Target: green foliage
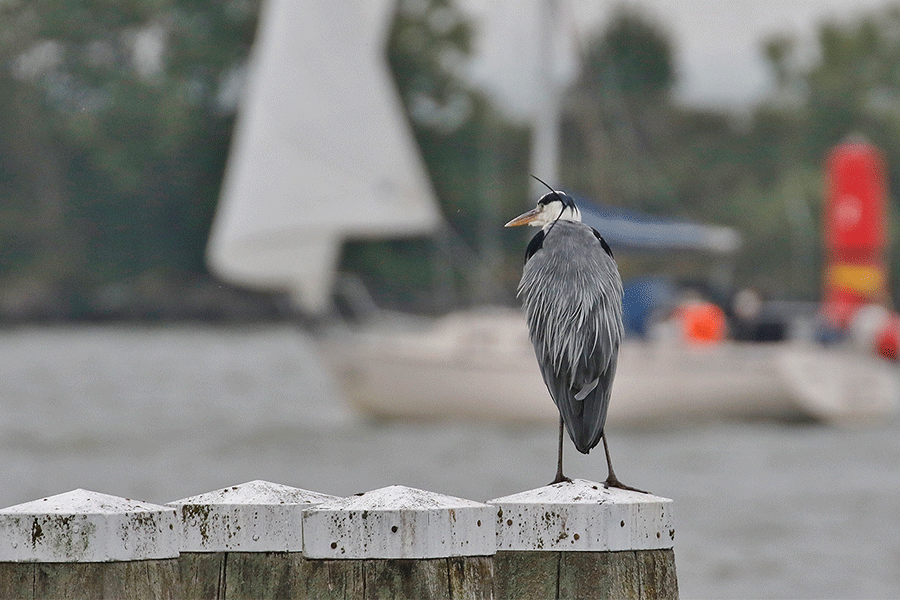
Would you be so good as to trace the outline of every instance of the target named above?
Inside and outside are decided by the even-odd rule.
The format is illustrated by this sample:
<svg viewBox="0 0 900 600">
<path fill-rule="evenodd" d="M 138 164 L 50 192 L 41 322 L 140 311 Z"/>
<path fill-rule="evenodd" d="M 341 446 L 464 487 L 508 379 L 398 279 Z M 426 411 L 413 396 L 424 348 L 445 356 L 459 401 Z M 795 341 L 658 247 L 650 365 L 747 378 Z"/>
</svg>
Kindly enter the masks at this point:
<svg viewBox="0 0 900 600">
<path fill-rule="evenodd" d="M 615 88 L 630 99 L 644 98 L 655 100 L 669 92 L 675 81 L 675 70 L 671 44 L 666 34 L 657 26 L 638 13 L 620 10 L 600 37 L 591 45 L 584 58 L 582 85 L 599 95 L 611 88 Z"/>
<path fill-rule="evenodd" d="M 565 181 L 582 193 L 604 204 L 640 210 L 661 215 L 687 217 L 709 222 L 733 222 L 734 207 L 730 206 L 730 197 L 756 177 L 752 156 L 731 119 L 724 115 L 680 107 L 670 99 L 669 93 L 674 80 L 673 49 L 665 34 L 637 14 L 622 13 L 589 46 L 586 68 L 567 98 L 563 120 L 562 167 Z"/>
<path fill-rule="evenodd" d="M 3 138 L 2 180 L 18 182 L 12 193 L 5 196 L 5 209 L 14 214 L 41 218 L 44 226 L 34 230 L 16 260 L 2 263 L 0 276 L 39 278 L 49 285 L 84 290 L 151 271 L 204 274 L 203 249 L 218 193 L 233 121 L 233 106 L 223 105 L 219 96 L 224 80 L 245 61 L 255 29 L 258 2 L 236 0 L 212 3 L 183 0 L 113 2 L 106 0 L 37 0 L 2 3 L 3 21 L 0 27 L 4 89 L 0 114 L 0 131 L 19 134 Z M 15 161 L 19 155 L 40 157 L 39 161 Z M 7 237 L 15 225 L 10 225 L 2 231 Z"/>
</svg>

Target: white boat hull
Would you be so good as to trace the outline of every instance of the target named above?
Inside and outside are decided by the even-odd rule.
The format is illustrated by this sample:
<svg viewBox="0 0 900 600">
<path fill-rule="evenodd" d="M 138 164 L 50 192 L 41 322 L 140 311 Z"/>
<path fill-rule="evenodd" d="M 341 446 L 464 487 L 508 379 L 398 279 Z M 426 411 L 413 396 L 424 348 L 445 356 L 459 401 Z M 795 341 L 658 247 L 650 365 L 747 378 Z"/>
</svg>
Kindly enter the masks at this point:
<svg viewBox="0 0 900 600">
<path fill-rule="evenodd" d="M 676 420 L 692 421 L 725 418 L 809 418 L 831 422 L 852 423 L 883 419 L 896 413 L 900 392 L 897 366 L 852 350 L 799 343 L 749 344 L 727 343 L 701 347 L 628 341 L 622 346 L 608 419 L 615 424 L 648 425 Z M 541 379 L 522 315 L 514 310 L 452 315 L 424 329 L 374 331 L 323 339 L 324 354 L 352 404 L 366 415 L 389 418 L 466 418 L 508 421 L 555 421 L 559 416 Z"/>
</svg>

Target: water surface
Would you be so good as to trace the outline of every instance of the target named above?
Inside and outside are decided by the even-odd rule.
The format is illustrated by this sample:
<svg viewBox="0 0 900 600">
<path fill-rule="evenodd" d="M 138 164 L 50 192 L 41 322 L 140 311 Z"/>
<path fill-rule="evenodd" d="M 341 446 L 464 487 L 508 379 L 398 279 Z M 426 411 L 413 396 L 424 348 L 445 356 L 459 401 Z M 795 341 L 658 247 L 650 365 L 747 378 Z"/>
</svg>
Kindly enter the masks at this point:
<svg viewBox="0 0 900 600">
<path fill-rule="evenodd" d="M 555 427 L 502 426 L 489 423 L 371 423 L 357 418 L 343 403 L 318 359 L 311 341 L 290 327 L 180 328 L 101 327 L 57 329 L 25 328 L 0 331 L 0 507 L 80 488 L 162 503 L 258 478 L 339 496 L 397 483 L 476 500 L 485 500 L 544 485 L 555 472 Z M 675 500 L 677 568 L 683 598 L 895 598 L 900 596 L 900 430 L 896 422 L 873 428 L 850 430 L 808 425 L 727 422 L 641 431 L 610 428 L 610 442 L 617 473 L 623 481 Z M 567 475 L 599 480 L 605 477 L 602 453 L 580 456 L 568 445 Z"/>
</svg>

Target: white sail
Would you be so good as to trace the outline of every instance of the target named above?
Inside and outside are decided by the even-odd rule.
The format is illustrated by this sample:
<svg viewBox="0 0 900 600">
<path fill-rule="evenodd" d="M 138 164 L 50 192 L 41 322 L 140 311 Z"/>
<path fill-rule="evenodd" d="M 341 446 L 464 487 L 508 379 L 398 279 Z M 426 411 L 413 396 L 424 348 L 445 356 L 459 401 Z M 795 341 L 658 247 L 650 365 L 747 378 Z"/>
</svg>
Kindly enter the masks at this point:
<svg viewBox="0 0 900 600">
<path fill-rule="evenodd" d="M 409 128 L 385 59 L 386 32 L 393 3 L 388 0 L 335 0 L 328 2 L 269 0 L 262 12 L 247 88 L 241 104 L 221 197 L 208 248 L 208 261 L 214 272 L 228 281 L 261 289 L 288 290 L 306 312 L 320 312 L 326 304 L 341 243 L 348 237 L 375 237 L 422 233 L 435 227 L 440 219 L 432 190 Z"/>
</svg>

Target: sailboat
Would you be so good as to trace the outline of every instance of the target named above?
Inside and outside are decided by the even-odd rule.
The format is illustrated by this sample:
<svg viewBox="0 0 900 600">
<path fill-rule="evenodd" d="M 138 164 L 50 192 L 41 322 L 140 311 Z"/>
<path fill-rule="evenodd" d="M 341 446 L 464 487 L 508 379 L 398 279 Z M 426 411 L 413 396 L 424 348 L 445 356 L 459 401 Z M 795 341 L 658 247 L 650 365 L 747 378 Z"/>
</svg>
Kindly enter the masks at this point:
<svg viewBox="0 0 900 600">
<path fill-rule="evenodd" d="M 263 290 L 287 292 L 298 307 L 315 316 L 325 310 L 334 284 L 340 245 L 348 238 L 381 238 L 423 234 L 435 229 L 441 220 L 436 201 L 382 53 L 394 4 L 392 0 L 313 2 L 269 0 L 263 4 L 258 35 L 252 51 L 247 87 L 241 102 L 221 195 L 207 250 L 207 260 L 213 272 L 226 281 Z"/>
<path fill-rule="evenodd" d="M 290 0 L 270 0 L 264 5 L 247 92 L 243 99 L 221 199 L 208 248 L 209 265 L 221 278 L 255 288 L 285 290 L 309 313 L 322 311 L 335 281 L 336 259 L 341 242 L 350 237 L 389 237 L 426 233 L 440 222 L 439 211 L 380 52 L 386 31 L 389 0 L 370 2 L 295 3 Z M 831 422 L 866 422 L 895 414 L 900 396 L 895 365 L 853 350 L 801 342 L 759 345 L 727 342 L 713 345 L 656 344 L 629 340 L 622 349 L 609 416 L 614 423 L 741 417 L 815 418 Z M 338 330 L 319 339 L 323 354 L 351 404 L 367 415 L 394 418 L 487 418 L 504 421 L 556 421 L 558 416 L 540 378 L 520 312 L 491 307 L 424 321 L 389 319 L 364 328 Z M 607 235 L 617 226 L 633 235 L 672 240 L 676 225 L 686 240 L 734 247 L 735 239 L 726 229 L 680 224 L 665 226 L 614 215 L 598 216 L 608 221 L 599 227 Z M 538 129 L 537 138 L 554 138 L 552 122 L 548 129 Z"/>
</svg>

